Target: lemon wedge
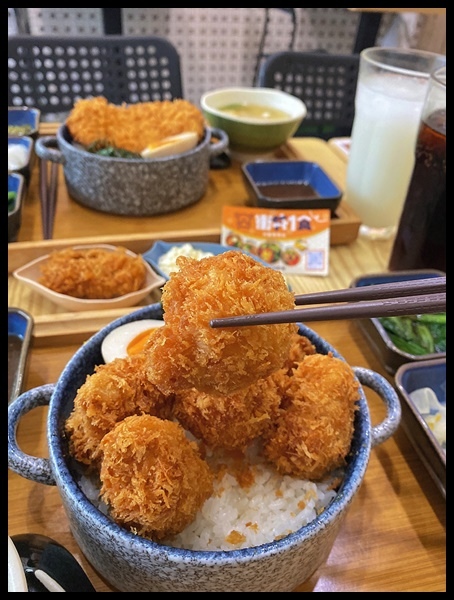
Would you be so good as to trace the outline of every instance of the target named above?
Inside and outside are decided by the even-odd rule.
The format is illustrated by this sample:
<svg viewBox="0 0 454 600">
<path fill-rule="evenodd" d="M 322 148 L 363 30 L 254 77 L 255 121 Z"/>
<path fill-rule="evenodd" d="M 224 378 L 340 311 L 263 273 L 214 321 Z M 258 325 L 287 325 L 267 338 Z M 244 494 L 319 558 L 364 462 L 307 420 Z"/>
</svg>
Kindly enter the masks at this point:
<svg viewBox="0 0 454 600">
<path fill-rule="evenodd" d="M 195 147 L 198 141 L 198 135 L 194 132 L 186 132 L 165 138 L 155 144 L 148 146 L 140 153 L 143 158 L 153 158 L 162 157 L 179 154 Z"/>
</svg>

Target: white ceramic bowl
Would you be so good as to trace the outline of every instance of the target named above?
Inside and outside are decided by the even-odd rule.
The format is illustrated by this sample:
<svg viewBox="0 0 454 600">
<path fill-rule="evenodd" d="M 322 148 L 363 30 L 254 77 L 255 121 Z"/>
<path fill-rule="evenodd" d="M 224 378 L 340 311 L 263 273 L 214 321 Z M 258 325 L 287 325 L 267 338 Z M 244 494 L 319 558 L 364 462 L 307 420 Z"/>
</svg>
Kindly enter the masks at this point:
<svg viewBox="0 0 454 600">
<path fill-rule="evenodd" d="M 56 292 L 42 285 L 39 281 L 41 275 L 40 266 L 48 259 L 49 255 L 44 255 L 17 269 L 13 272 L 13 276 L 24 283 L 49 300 L 70 311 L 84 311 L 117 308 L 124 308 L 136 305 L 155 289 L 164 285 L 166 280 L 155 272 L 145 260 L 146 274 L 146 278 L 144 286 L 139 290 L 115 298 L 107 299 L 83 299 L 74 297 Z M 75 249 L 90 248 L 100 248 L 111 251 L 115 251 L 115 247 L 107 244 L 98 244 L 94 245 L 88 245 L 74 246 Z M 127 253 L 131 256 L 137 256 L 132 252 L 127 249 Z"/>
<path fill-rule="evenodd" d="M 400 421 L 400 404 L 396 391 L 384 377 L 367 369 L 354 367 L 355 374 L 361 384 L 374 390 L 384 402 L 386 415 L 381 423 L 372 426 L 364 389 L 360 387 L 359 409 L 356 413 L 353 439 L 344 477 L 335 497 L 322 513 L 307 525 L 283 538 L 252 548 L 227 551 L 191 551 L 156 543 L 129 532 L 115 523 L 92 503 L 78 485 L 75 465 L 68 457 L 67 442 L 62 432 L 65 421 L 72 409 L 76 392 L 97 364 L 102 363 L 101 344 L 106 335 L 120 325 L 142 319 L 162 319 L 162 308 L 160 303 L 139 309 L 111 323 L 87 341 L 70 360 L 56 384 L 44 385 L 21 394 L 8 408 L 8 452 L 9 468 L 24 477 L 43 484 L 57 486 L 75 539 L 89 562 L 118 591 L 139 592 L 289 592 L 312 575 L 327 559 L 350 505 L 363 481 L 372 448 L 388 439 L 396 430 Z M 39 406 L 49 404 L 47 427 L 49 458 L 38 458 L 22 452 L 17 443 L 16 433 L 21 416 Z M 300 333 L 308 337 L 320 353 L 332 352 L 334 356 L 342 358 L 336 350 L 309 328 L 300 325 Z"/>
<path fill-rule="evenodd" d="M 251 159 L 253 156 L 272 153 L 288 140 L 297 130 L 307 113 L 307 108 L 301 100 L 292 95 L 277 89 L 257 87 L 234 87 L 210 91 L 204 94 L 201 99 L 201 108 L 207 121 L 211 126 L 219 128 L 227 133 L 229 140 L 229 147 L 235 157 Z M 248 106 L 253 105 L 277 110 L 283 113 L 279 116 L 266 119 L 248 116 L 239 116 L 226 112 L 225 108 L 233 105 Z"/>
</svg>

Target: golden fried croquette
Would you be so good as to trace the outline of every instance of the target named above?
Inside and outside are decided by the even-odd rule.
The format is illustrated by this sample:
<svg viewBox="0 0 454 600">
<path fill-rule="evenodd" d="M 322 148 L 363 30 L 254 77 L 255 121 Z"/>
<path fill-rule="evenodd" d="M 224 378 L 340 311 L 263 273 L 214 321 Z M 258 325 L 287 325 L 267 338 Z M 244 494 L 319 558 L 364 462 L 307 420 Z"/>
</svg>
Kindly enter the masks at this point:
<svg viewBox="0 0 454 600">
<path fill-rule="evenodd" d="M 127 253 L 125 248 L 117 247 L 113 251 L 103 248 L 69 248 L 52 252 L 40 268 L 41 274 L 39 281 L 42 285 L 56 292 L 78 298 L 89 299 L 111 299 L 139 290 L 144 286 L 146 278 L 146 265 L 141 255 L 133 256 Z"/>
<path fill-rule="evenodd" d="M 267 378 L 259 380 L 246 388 L 226 396 L 214 396 L 192 389 L 176 393 L 173 413 L 182 425 L 186 429 L 212 449 L 239 450 L 244 451 L 250 443 L 264 433 L 277 416 L 281 398 L 278 392 L 278 387 L 272 375 Z"/>
<path fill-rule="evenodd" d="M 71 455 L 82 463 L 94 468 L 99 465 L 100 455 L 100 443 L 103 436 L 113 428 L 115 424 L 128 416 L 146 413 L 164 418 L 171 417 L 173 397 L 164 395 L 149 380 L 145 371 L 145 358 L 141 353 L 125 358 L 118 358 L 107 364 L 97 366 L 94 373 L 88 376 L 77 392 L 74 402 L 74 407 L 65 424 L 65 431 L 68 437 Z"/>
<path fill-rule="evenodd" d="M 316 348 L 308 338 L 298 333 L 293 333 L 291 339 L 291 345 L 288 356 L 287 361 L 288 368 L 292 369 L 297 366 L 297 364 L 303 360 L 305 356 L 316 353 Z"/>
<path fill-rule="evenodd" d="M 74 140 L 85 146 L 99 142 L 135 153 L 141 153 L 146 147 L 154 145 L 167 137 L 187 132 L 195 132 L 199 140 L 203 139 L 205 124 L 203 114 L 197 106 L 184 99 L 169 100 L 117 105 L 111 104 L 103 96 L 77 100 L 66 120 L 66 125 Z"/>
<path fill-rule="evenodd" d="M 273 426 L 265 435 L 263 450 L 264 456 L 272 462 L 280 473 L 318 481 L 335 469 L 344 465 L 352 441 L 354 416 L 359 398 L 359 385 L 350 366 L 342 360 L 331 355 L 314 354 L 305 356 L 288 378 L 279 415 Z"/>
<path fill-rule="evenodd" d="M 111 515 L 117 523 L 140 535 L 156 540 L 179 533 L 195 518 L 196 514 L 213 490 L 213 475 L 208 465 L 200 456 L 197 444 L 187 438 L 180 424 L 148 415 L 128 417 L 116 425 L 100 442 L 103 456 L 100 472 L 101 487 L 100 496 L 107 504 Z"/>
<path fill-rule="evenodd" d="M 251 257 L 239 251 L 229 250 L 219 255 L 198 260 L 182 256 L 177 258 L 178 272 L 174 272 L 163 288 L 162 297 L 165 324 L 150 341 L 145 350 L 149 360 L 149 378 L 166 394 L 182 389 L 195 388 L 208 394 L 228 395 L 247 387 L 259 379 L 264 378 L 283 366 L 288 356 L 292 340 L 291 334 L 297 331 L 297 324 L 276 324 L 240 327 L 212 328 L 209 321 L 215 318 L 291 309 L 295 307 L 293 292 L 289 292 L 282 273 L 263 265 Z"/>
</svg>

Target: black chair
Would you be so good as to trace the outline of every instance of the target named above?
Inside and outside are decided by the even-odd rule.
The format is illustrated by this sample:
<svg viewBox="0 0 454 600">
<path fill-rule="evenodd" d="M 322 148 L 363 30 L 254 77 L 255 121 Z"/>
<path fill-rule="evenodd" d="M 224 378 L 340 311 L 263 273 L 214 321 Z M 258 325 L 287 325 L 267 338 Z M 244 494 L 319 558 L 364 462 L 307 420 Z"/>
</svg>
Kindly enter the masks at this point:
<svg viewBox="0 0 454 600">
<path fill-rule="evenodd" d="M 350 136 L 355 112 L 354 102 L 359 68 L 359 54 L 342 55 L 323 52 L 285 51 L 269 55 L 263 63 L 259 72 L 258 86 L 281 89 L 301 99 L 307 107 L 307 114 L 295 136 L 313 136 L 325 139 L 336 137 Z"/>
<path fill-rule="evenodd" d="M 179 56 L 174 46 L 167 40 L 156 36 L 137 37 L 117 35 L 93 36 L 48 36 L 18 35 L 8 37 L 8 106 L 32 106 L 40 109 L 42 117 L 49 113 L 69 113 L 77 99 L 104 95 L 113 104 L 169 100 L 183 97 L 182 83 Z"/>
</svg>

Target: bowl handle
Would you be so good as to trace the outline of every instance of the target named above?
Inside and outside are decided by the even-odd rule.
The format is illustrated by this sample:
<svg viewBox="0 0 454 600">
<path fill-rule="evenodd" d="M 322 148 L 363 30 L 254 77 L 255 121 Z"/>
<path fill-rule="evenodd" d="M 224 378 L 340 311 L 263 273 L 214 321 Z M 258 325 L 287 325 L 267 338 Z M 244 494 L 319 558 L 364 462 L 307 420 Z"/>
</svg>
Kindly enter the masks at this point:
<svg viewBox="0 0 454 600">
<path fill-rule="evenodd" d="M 38 156 L 42 159 L 62 164 L 65 164 L 66 160 L 61 152 L 58 148 L 58 142 L 56 136 L 44 136 L 38 138 L 35 143 L 35 151 Z"/>
<path fill-rule="evenodd" d="M 39 406 L 48 405 L 54 390 L 55 384 L 47 384 L 27 391 L 18 396 L 8 407 L 8 467 L 15 472 L 27 479 L 48 485 L 57 485 L 53 475 L 49 459 L 33 457 L 23 452 L 19 447 L 17 443 L 16 434 L 20 418 L 33 409 Z"/>
<path fill-rule="evenodd" d="M 210 127 L 208 127 L 208 130 L 211 134 L 211 138 L 215 138 L 217 141 L 210 141 L 209 148 L 210 156 L 216 156 L 220 154 L 225 150 L 226 150 L 229 144 L 229 139 L 227 133 L 221 129 Z"/>
<path fill-rule="evenodd" d="M 371 447 L 373 448 L 387 440 L 397 429 L 400 423 L 401 417 L 401 406 L 398 395 L 392 385 L 381 375 L 371 370 L 361 367 L 354 367 L 353 369 L 360 383 L 375 391 L 385 403 L 387 412 L 386 416 L 382 422 L 372 428 L 371 435 Z"/>
</svg>

